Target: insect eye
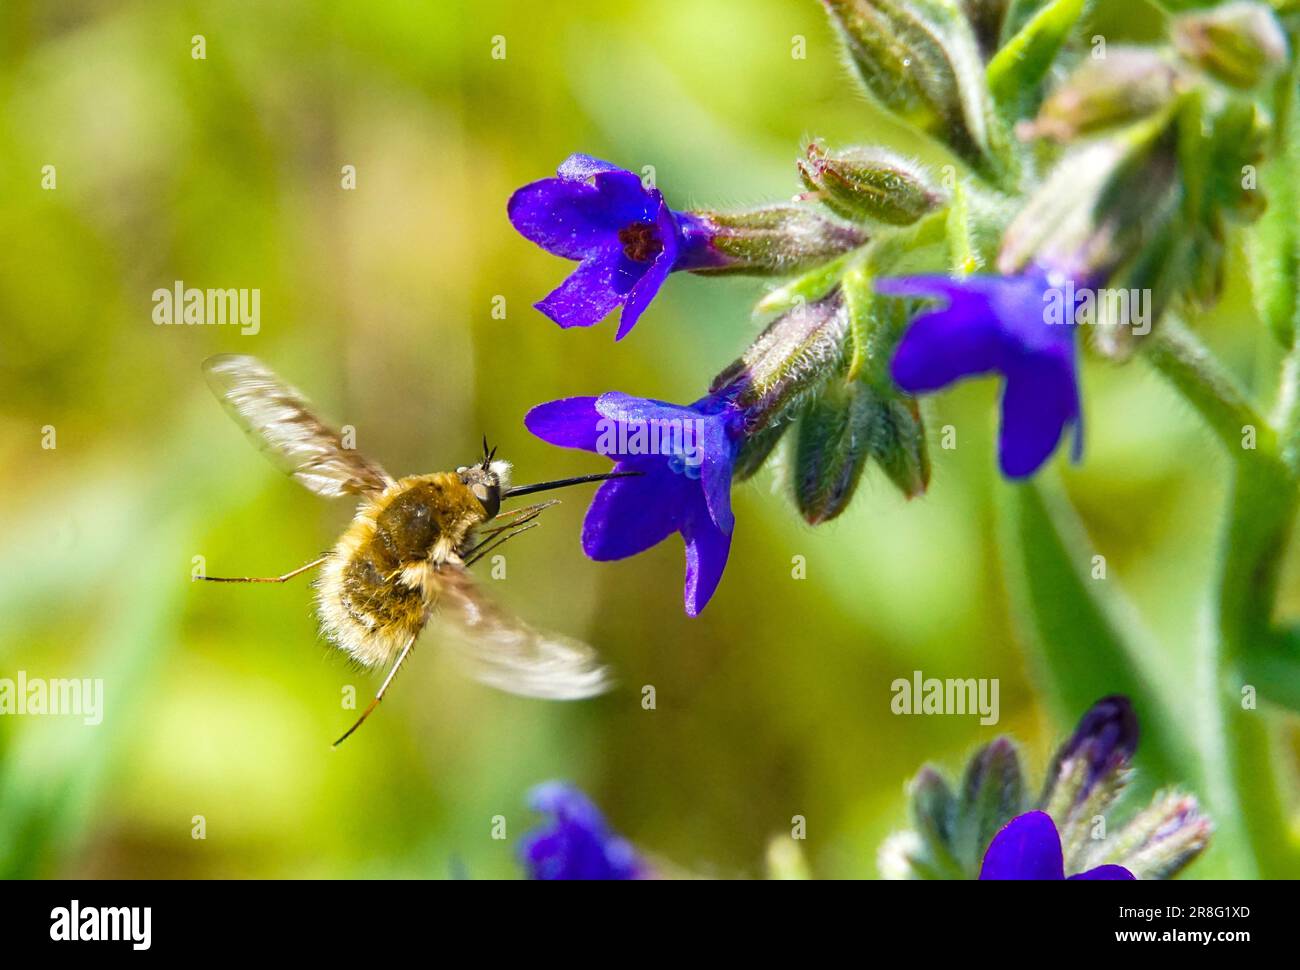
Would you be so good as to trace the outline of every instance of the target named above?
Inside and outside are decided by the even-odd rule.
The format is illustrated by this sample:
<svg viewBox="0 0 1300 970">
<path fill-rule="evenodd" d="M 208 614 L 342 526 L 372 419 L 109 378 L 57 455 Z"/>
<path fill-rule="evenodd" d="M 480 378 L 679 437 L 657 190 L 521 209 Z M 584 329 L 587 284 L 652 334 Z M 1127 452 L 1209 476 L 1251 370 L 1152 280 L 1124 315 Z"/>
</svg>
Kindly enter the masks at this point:
<svg viewBox="0 0 1300 970">
<path fill-rule="evenodd" d="M 496 484 L 476 483 L 471 487 L 471 491 L 483 506 L 489 519 L 496 516 L 500 507 L 500 489 Z"/>
</svg>

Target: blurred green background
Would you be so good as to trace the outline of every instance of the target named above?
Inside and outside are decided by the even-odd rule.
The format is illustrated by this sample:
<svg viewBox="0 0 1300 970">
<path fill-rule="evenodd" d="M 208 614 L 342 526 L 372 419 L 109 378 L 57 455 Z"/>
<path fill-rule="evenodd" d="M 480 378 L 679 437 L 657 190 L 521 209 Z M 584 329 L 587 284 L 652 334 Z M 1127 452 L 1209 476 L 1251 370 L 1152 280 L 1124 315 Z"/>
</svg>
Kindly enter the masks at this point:
<svg viewBox="0 0 1300 970">
<path fill-rule="evenodd" d="M 564 333 L 531 307 L 570 267 L 517 237 L 504 216 L 508 194 L 580 149 L 636 169 L 650 164 L 673 207 L 741 205 L 793 195 L 800 140 L 881 141 L 924 154 L 850 84 L 820 6 L 810 0 L 665 0 L 652 4 L 486 2 L 5 2 L 0 8 L 0 375 L 0 456 L 8 472 L 0 515 L 0 676 L 103 677 L 105 723 L 89 729 L 73 718 L 0 717 L 0 873 L 10 876 L 420 877 L 513 875 L 527 788 L 552 776 L 578 781 L 643 849 L 704 875 L 760 875 L 766 840 L 807 818 L 806 855 L 816 876 L 875 876 L 878 843 L 905 820 L 904 783 L 926 759 L 955 770 L 971 747 L 1005 731 L 1023 739 L 1036 783 L 1053 743 L 1072 726 L 1038 707 L 1021 629 L 1007 602 L 997 546 L 999 495 L 993 452 L 996 386 L 978 381 L 927 402 L 935 465 L 930 494 L 909 504 L 871 473 L 847 515 L 814 531 L 792 510 L 778 466 L 737 490 L 738 529 L 726 578 L 709 608 L 695 621 L 681 612 L 682 548 L 676 539 L 623 564 L 589 563 L 577 543 L 587 496 L 570 491 L 541 528 L 509 546 L 507 579 L 483 582 L 532 621 L 591 640 L 618 670 L 623 689 L 599 700 L 564 706 L 509 697 L 463 680 L 427 641 L 372 721 L 337 752 L 328 745 L 355 716 L 339 704 L 344 684 L 368 698 L 379 679 L 353 671 L 318 638 L 309 585 L 219 587 L 190 583 L 194 555 L 215 575 L 277 575 L 328 548 L 350 517 L 348 502 L 325 503 L 278 473 L 251 447 L 211 397 L 198 368 L 214 352 L 254 353 L 311 395 L 328 419 L 356 426 L 358 446 L 396 474 L 451 468 L 473 457 L 485 432 L 525 481 L 602 470 L 604 462 L 534 441 L 520 422 L 529 406 L 558 396 L 613 390 L 690 401 L 760 326 L 749 315 L 761 281 L 674 278 L 632 336 L 615 347 L 612 326 Z M 1115 580 L 1124 584 L 1160 645 L 1152 669 L 1171 685 L 1185 681 L 1202 626 L 1226 467 L 1211 436 L 1146 367 L 1088 363 L 1086 371 L 1087 459 L 1061 475 Z M 929 677 L 999 677 L 1002 722 L 890 714 L 890 682 L 920 669 Z M 261 333 L 247 337 L 232 327 L 154 326 L 151 293 L 180 279 L 189 286 L 260 288 Z M 1246 380 L 1266 382 L 1273 365 L 1238 284 L 1202 331 Z M 1112 2 L 1096 18 L 1110 36 L 1150 36 L 1159 26 L 1155 11 Z M 1216 846 L 1191 874 L 1233 873 L 1229 846 Z M 1197 700 L 1189 691 L 1175 719 L 1194 733 Z M 938 450 L 937 428 L 957 427 L 958 448 Z M 491 839 L 493 816 L 506 817 L 510 839 Z M 356 166 L 356 190 L 341 189 L 342 166 Z M 657 688 L 657 710 L 640 707 L 645 684 Z M 191 58 L 192 36 L 204 35 L 207 59 Z M 57 189 L 41 189 L 45 165 L 56 166 Z M 791 578 L 794 556 L 806 557 L 807 579 Z M 57 448 L 41 449 L 43 427 L 56 428 Z M 1294 568 L 1284 606 L 1300 606 Z M 206 819 L 206 840 L 191 837 L 194 816 Z"/>
</svg>

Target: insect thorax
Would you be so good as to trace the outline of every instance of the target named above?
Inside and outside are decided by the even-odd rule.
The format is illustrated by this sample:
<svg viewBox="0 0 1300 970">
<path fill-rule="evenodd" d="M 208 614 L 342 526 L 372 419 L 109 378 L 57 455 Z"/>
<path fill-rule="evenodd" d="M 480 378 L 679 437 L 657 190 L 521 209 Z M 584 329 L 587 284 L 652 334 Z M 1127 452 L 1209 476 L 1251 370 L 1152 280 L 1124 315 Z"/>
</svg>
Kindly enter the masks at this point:
<svg viewBox="0 0 1300 970">
<path fill-rule="evenodd" d="M 431 559 L 436 563 L 445 559 L 448 553 L 459 550 L 472 529 L 485 519 L 483 506 L 454 472 L 403 478 L 376 501 L 374 542 L 380 544 L 395 566 Z"/>
</svg>

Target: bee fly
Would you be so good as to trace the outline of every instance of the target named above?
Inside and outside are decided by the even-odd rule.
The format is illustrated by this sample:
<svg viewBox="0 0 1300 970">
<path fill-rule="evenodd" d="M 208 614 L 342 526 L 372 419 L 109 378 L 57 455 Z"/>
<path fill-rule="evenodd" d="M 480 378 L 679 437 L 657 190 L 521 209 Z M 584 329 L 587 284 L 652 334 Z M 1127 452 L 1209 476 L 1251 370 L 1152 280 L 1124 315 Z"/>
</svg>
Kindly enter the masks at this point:
<svg viewBox="0 0 1300 970">
<path fill-rule="evenodd" d="M 323 497 L 360 496 L 360 504 L 351 523 L 330 552 L 279 577 L 203 578 L 213 582 L 283 582 L 319 566 L 322 572 L 314 584 L 321 630 L 330 641 L 364 668 L 389 667 L 375 698 L 335 745 L 349 737 L 379 704 L 425 626 L 434 619 L 446 639 L 460 645 L 474 677 L 510 693 L 549 699 L 578 699 L 603 693 L 611 682 L 588 644 L 537 630 L 484 597 L 467 568 L 511 538 L 537 525 L 537 517 L 556 499 L 501 512 L 501 501 L 556 488 L 610 479 L 616 475 L 598 474 L 521 486 L 510 486 L 510 466 L 485 445 L 482 460 L 455 471 L 395 478 L 341 442 L 340 434 L 317 419 L 303 397 L 252 356 L 223 355 L 209 358 L 202 366 L 211 387 L 233 418 L 260 448 L 303 486 Z"/>
</svg>

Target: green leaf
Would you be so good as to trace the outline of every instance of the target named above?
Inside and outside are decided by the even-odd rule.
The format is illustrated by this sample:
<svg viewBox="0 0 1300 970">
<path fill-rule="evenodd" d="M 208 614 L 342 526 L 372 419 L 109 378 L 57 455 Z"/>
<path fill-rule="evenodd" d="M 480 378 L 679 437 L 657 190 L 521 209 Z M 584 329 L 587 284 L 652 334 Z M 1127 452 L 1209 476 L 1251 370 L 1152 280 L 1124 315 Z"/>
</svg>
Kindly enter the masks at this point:
<svg viewBox="0 0 1300 970">
<path fill-rule="evenodd" d="M 1047 0 L 1009 0 L 1006 13 L 1001 26 L 999 35 L 998 48 L 1002 47 L 1024 27 L 1044 6 Z"/>
<path fill-rule="evenodd" d="M 1027 95 L 1035 90 L 1051 66 L 1067 35 L 1083 13 L 1087 0 L 1053 0 L 1037 12 L 991 59 L 985 71 L 988 87 L 998 105 L 1018 115 L 1017 109 L 1030 103 Z"/>
</svg>

